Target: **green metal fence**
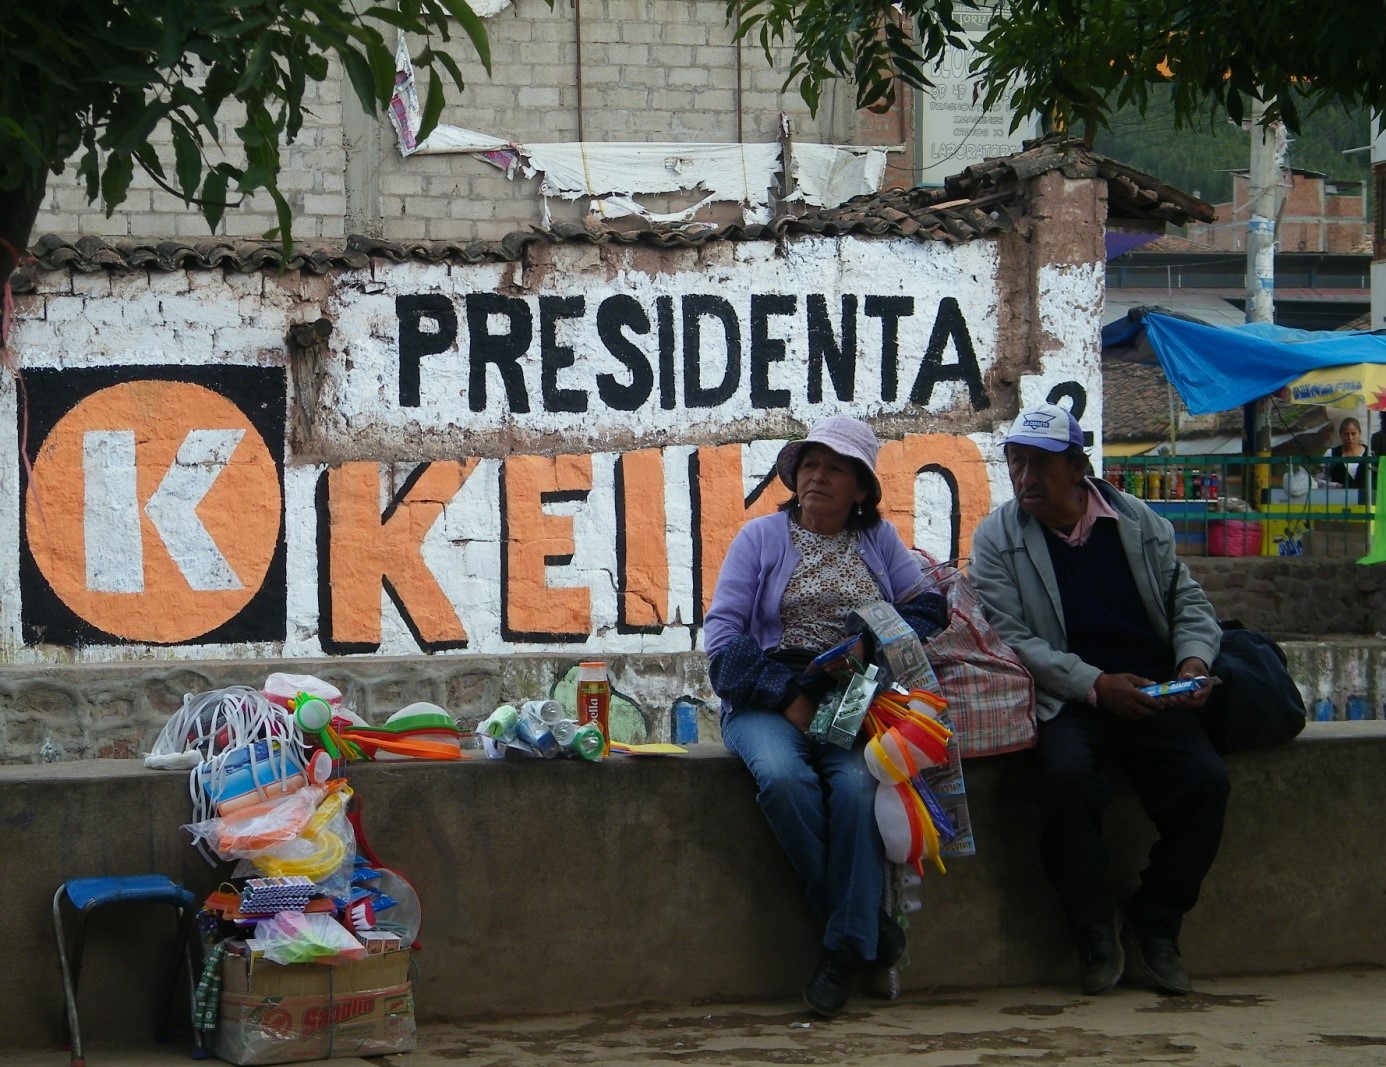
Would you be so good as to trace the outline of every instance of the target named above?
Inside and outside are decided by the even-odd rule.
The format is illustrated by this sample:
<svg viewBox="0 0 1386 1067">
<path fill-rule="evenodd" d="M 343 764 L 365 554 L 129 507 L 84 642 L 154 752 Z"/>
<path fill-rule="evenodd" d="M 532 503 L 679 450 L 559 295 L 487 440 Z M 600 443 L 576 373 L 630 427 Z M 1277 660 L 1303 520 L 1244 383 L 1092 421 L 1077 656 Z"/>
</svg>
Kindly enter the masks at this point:
<svg viewBox="0 0 1386 1067">
<path fill-rule="evenodd" d="M 1174 524 L 1180 553 L 1213 556 L 1272 556 L 1359 557 L 1370 551 L 1377 475 L 1377 457 L 1368 457 L 1361 488 L 1333 483 L 1329 478 L 1328 460 L 1321 456 L 1170 455 L 1162 456 L 1108 457 L 1103 474 L 1108 481 L 1143 500 Z"/>
</svg>

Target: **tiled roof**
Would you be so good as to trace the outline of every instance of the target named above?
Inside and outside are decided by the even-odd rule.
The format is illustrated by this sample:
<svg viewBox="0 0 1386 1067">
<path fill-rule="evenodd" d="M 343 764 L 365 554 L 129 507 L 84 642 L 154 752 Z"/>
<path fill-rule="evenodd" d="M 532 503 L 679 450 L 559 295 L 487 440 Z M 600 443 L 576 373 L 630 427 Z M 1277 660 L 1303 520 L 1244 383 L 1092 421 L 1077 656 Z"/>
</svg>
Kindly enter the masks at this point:
<svg viewBox="0 0 1386 1067">
<path fill-rule="evenodd" d="M 720 240 L 776 240 L 788 235 L 897 236 L 961 243 L 1010 230 L 1028 209 L 1030 181 L 1056 170 L 1071 178 L 1101 178 L 1108 183 L 1109 220 L 1153 228 L 1213 218 L 1212 205 L 1094 152 L 1074 139 L 1049 138 L 1031 142 L 1017 154 L 984 160 L 947 179 L 944 188 L 891 189 L 853 199 L 835 208 L 797 209 L 765 225 L 717 225 L 702 223 L 624 229 L 562 222 L 545 231 L 515 232 L 497 241 L 441 242 L 393 241 L 357 236 L 349 237 L 343 246 L 314 247 L 299 242 L 287 257 L 279 243 L 222 238 L 190 243 L 172 239 L 110 244 L 97 237 L 42 237 L 31 249 L 35 261 L 17 271 L 12 280 L 16 292 L 33 289 L 32 270 L 71 269 L 85 273 L 104 271 L 223 269 L 228 271 L 293 270 L 314 274 L 368 266 L 372 260 L 471 263 L 517 260 L 530 244 L 568 242 L 683 248 Z"/>
<path fill-rule="evenodd" d="M 1077 140 L 1051 137 L 1028 143 L 1025 150 L 1017 154 L 989 159 L 969 167 L 960 174 L 946 180 L 946 189 L 951 195 L 974 196 L 987 190 L 1007 188 L 1055 170 L 1070 178 L 1102 178 L 1108 184 L 1108 218 L 1110 222 L 1134 221 L 1150 223 L 1154 229 L 1165 223 L 1182 225 L 1190 221 L 1212 222 L 1215 218 L 1214 205 L 1164 183 L 1150 175 L 1093 152 Z"/>
</svg>

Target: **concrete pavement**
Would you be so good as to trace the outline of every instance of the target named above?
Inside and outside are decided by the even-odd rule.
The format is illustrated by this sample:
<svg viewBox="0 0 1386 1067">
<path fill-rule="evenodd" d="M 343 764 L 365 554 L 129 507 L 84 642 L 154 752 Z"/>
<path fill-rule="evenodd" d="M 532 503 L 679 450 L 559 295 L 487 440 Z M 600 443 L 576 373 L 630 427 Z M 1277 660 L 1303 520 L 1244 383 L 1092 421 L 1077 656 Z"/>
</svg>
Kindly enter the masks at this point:
<svg viewBox="0 0 1386 1067">
<path fill-rule="evenodd" d="M 650 1008 L 545 1016 L 490 1017 L 421 1027 L 417 1052 L 366 1059 L 321 1060 L 343 1067 L 455 1067 L 538 1067 L 557 1063 L 638 1067 L 658 1062 L 758 1067 L 768 1064 L 834 1064 L 925 1067 L 1042 1063 L 1102 1067 L 1156 1063 L 1170 1067 L 1354 1067 L 1386 1064 L 1386 968 L 1355 968 L 1308 974 L 1201 980 L 1194 996 L 1175 998 L 1123 987 L 1101 997 L 1085 997 L 1066 987 L 1031 987 L 907 994 L 895 1002 L 859 998 L 835 1021 L 816 1020 L 794 1002 L 784 1001 Z M 102 1048 L 98 1042 L 86 1050 L 89 1067 L 148 1067 L 190 1062 L 187 1045 L 118 1050 Z M 0 1067 L 64 1067 L 66 1055 L 56 1051 L 0 1055 Z"/>
</svg>

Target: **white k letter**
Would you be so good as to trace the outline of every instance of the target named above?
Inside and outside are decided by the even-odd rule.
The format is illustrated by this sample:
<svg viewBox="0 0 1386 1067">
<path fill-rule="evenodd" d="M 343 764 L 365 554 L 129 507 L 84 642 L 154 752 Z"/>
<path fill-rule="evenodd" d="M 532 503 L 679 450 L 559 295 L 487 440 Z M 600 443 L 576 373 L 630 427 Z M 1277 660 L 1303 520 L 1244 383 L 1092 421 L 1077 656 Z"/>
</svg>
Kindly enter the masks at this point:
<svg viewBox="0 0 1386 1067">
<path fill-rule="evenodd" d="M 143 509 L 191 588 L 196 591 L 242 589 L 243 585 L 196 514 L 196 509 L 226 465 L 245 434 L 245 430 L 193 430 L 188 433 L 179 449 L 176 459 Z M 255 501 L 240 501 L 240 506 L 255 507 Z"/>
</svg>

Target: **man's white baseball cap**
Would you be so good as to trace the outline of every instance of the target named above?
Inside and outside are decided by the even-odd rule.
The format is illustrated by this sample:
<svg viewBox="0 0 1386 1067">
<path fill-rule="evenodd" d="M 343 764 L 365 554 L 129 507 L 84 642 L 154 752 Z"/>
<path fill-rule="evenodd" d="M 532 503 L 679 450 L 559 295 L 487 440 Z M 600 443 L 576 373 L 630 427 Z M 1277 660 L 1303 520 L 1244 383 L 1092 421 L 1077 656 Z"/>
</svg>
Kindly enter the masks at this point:
<svg viewBox="0 0 1386 1067">
<path fill-rule="evenodd" d="M 1055 404 L 1046 403 L 1029 406 L 1020 412 L 1004 440 L 1003 445 L 1015 444 L 1036 447 L 1053 452 L 1061 452 L 1072 446 L 1084 447 L 1084 440 L 1080 425 L 1069 409 Z"/>
</svg>

